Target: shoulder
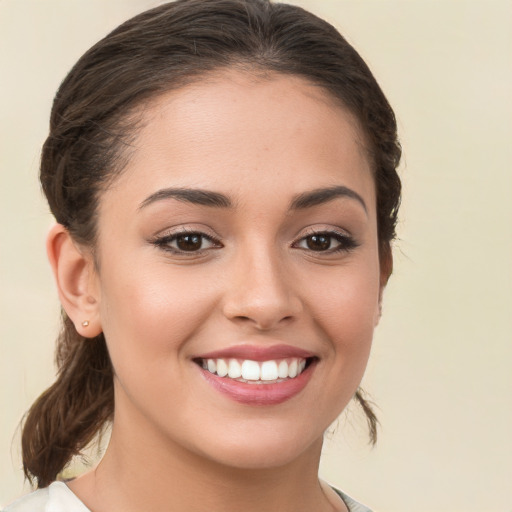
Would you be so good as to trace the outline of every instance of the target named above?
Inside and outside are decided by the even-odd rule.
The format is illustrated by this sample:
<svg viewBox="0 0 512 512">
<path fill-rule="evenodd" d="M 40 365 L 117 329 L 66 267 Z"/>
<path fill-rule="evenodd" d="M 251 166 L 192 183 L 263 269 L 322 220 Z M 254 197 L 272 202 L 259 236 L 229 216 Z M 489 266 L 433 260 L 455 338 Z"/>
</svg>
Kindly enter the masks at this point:
<svg viewBox="0 0 512 512">
<path fill-rule="evenodd" d="M 48 501 L 49 492 L 49 488 L 42 488 L 17 500 L 6 507 L 2 512 L 44 512 Z"/>
<path fill-rule="evenodd" d="M 373 512 L 369 508 L 362 504 L 356 501 L 352 498 L 343 492 L 333 487 L 332 487 L 335 492 L 339 495 L 347 507 L 350 512 Z"/>
<path fill-rule="evenodd" d="M 54 482 L 48 487 L 40 489 L 17 500 L 2 510 L 2 512 L 91 512 L 85 506 L 71 491 L 64 482 Z"/>
</svg>

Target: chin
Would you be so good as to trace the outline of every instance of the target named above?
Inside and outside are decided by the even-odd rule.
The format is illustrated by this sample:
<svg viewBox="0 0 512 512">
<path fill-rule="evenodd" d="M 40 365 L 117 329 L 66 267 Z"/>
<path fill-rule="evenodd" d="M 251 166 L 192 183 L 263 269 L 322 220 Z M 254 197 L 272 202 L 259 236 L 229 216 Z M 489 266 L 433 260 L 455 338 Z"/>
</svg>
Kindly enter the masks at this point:
<svg viewBox="0 0 512 512">
<path fill-rule="evenodd" d="M 249 433 L 245 430 L 240 430 L 238 435 L 233 435 L 215 436 L 216 442 L 206 450 L 202 451 L 203 456 L 221 465 L 242 470 L 263 470 L 283 467 L 304 457 L 315 457 L 319 459 L 321 451 L 323 436 L 323 430 L 316 437 L 312 437 L 311 430 L 307 433 L 291 426 L 285 429 L 272 428 L 269 424 L 268 428 L 259 428 Z"/>
</svg>

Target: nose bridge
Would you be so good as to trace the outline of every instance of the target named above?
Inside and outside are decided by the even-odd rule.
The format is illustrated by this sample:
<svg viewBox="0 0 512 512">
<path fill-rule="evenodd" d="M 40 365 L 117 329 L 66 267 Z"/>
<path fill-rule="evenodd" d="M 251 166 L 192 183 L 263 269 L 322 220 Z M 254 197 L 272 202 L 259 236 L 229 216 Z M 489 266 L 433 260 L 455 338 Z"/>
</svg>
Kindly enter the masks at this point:
<svg viewBox="0 0 512 512">
<path fill-rule="evenodd" d="M 298 314 L 301 308 L 300 300 L 294 291 L 290 272 L 274 244 L 260 242 L 254 241 L 238 250 L 230 268 L 230 280 L 224 303 L 224 313 L 228 318 L 242 320 L 249 322 L 259 329 L 270 329 L 285 320 L 290 320 Z"/>
</svg>

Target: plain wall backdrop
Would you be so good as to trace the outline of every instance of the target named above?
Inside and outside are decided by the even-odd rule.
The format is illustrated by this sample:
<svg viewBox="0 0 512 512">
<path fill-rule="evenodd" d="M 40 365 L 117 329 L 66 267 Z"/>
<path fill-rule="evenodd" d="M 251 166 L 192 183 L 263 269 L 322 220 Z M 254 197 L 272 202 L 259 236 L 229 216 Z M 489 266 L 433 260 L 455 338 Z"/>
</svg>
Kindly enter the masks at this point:
<svg viewBox="0 0 512 512">
<path fill-rule="evenodd" d="M 383 319 L 377 330 L 372 357 L 363 383 L 378 405 L 381 424 L 380 439 L 375 449 L 367 447 L 363 420 L 357 410 L 342 416 L 335 433 L 328 434 L 321 471 L 324 478 L 380 512 L 512 512 L 512 1 L 359 0 L 294 1 L 330 21 L 347 37 L 368 63 L 396 111 L 405 156 L 400 170 L 404 183 L 404 198 L 395 253 L 395 270 L 385 294 Z M 125 19 L 161 2 L 151 0 L 0 0 L 0 335 L 0 505 L 6 503 L 24 492 L 17 425 L 30 403 L 54 380 L 53 349 L 59 321 L 59 308 L 44 250 L 45 233 L 53 221 L 39 190 L 37 171 L 40 149 L 46 135 L 52 98 L 63 76 L 86 49 Z"/>
</svg>

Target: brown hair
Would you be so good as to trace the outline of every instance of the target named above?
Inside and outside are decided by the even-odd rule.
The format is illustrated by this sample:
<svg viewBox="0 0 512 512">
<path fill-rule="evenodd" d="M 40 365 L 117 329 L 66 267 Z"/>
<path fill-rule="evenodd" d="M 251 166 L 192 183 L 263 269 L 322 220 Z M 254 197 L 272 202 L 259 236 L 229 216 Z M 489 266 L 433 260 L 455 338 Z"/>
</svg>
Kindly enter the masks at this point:
<svg viewBox="0 0 512 512">
<path fill-rule="evenodd" d="M 346 106 L 359 121 L 373 165 L 377 199 L 377 220 L 381 262 L 389 265 L 400 197 L 400 181 L 396 171 L 401 153 L 393 111 L 367 66 L 355 50 L 331 25 L 298 7 L 261 0 L 178 0 L 147 11 L 122 24 L 84 54 L 63 81 L 54 100 L 50 123 L 50 132 L 42 151 L 40 179 L 52 213 L 78 243 L 94 248 L 96 236 L 96 214 L 98 197 L 107 185 L 122 169 L 135 128 L 132 113 L 146 100 L 158 94 L 190 83 L 206 73 L 224 67 L 241 66 L 249 70 L 278 72 L 300 76 L 322 87 Z M 26 417 L 22 438 L 24 474 L 41 487 L 47 486 L 73 457 L 91 441 L 112 417 L 114 411 L 113 372 L 103 334 L 85 342 L 63 312 L 63 328 L 58 340 L 57 355 L 58 376 L 56 382 L 37 399 Z M 372 443 L 376 440 L 376 417 L 359 389 L 355 396 L 367 417 Z"/>
</svg>

